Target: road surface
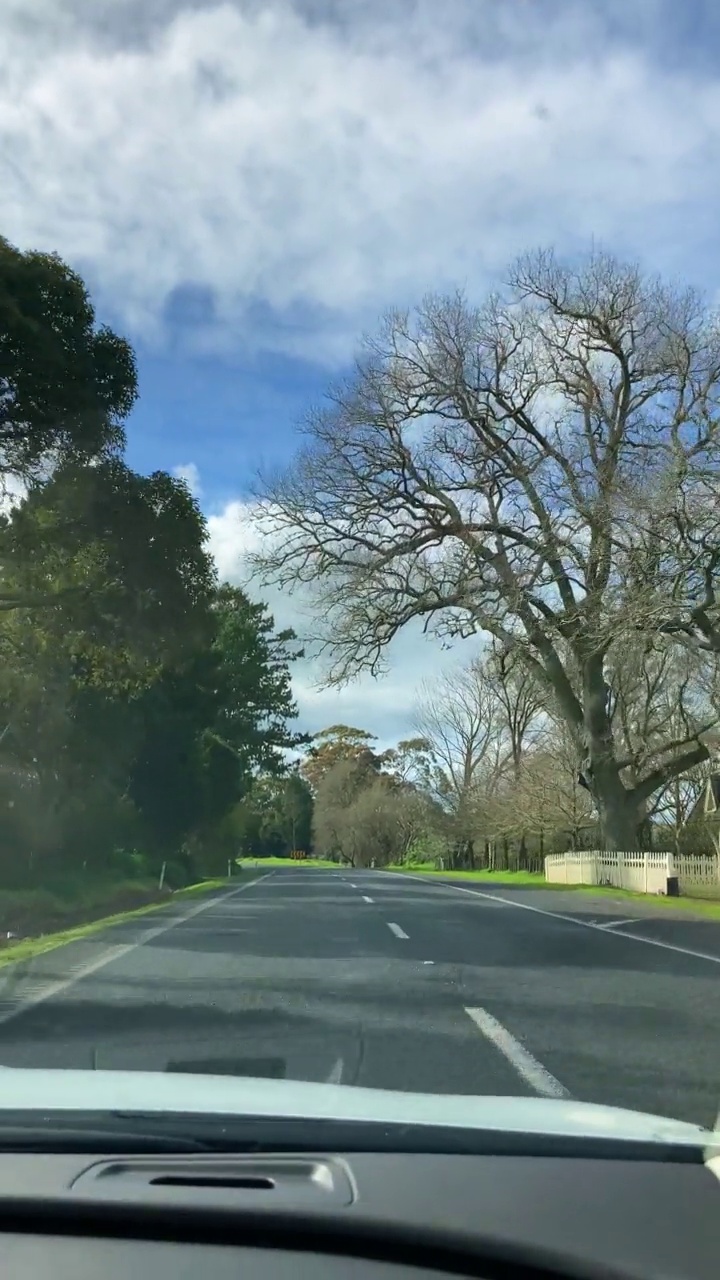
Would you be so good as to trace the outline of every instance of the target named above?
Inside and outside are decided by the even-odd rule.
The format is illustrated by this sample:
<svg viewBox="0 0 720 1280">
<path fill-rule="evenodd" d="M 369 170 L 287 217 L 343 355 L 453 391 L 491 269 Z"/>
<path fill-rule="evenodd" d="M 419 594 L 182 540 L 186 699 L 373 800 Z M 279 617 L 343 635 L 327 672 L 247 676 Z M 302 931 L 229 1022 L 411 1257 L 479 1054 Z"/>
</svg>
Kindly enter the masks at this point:
<svg viewBox="0 0 720 1280">
<path fill-rule="evenodd" d="M 380 872 L 291 868 L 265 873 L 231 891 L 177 902 L 159 914 L 138 918 L 35 959 L 25 970 L 0 970 L 0 1061 L 3 1065 L 191 1071 L 277 1076 L 407 1090 L 573 1097 L 714 1124 L 720 1100 L 720 925 L 704 921 L 657 919 L 626 901 L 610 903 L 564 892 L 464 886 Z"/>
</svg>

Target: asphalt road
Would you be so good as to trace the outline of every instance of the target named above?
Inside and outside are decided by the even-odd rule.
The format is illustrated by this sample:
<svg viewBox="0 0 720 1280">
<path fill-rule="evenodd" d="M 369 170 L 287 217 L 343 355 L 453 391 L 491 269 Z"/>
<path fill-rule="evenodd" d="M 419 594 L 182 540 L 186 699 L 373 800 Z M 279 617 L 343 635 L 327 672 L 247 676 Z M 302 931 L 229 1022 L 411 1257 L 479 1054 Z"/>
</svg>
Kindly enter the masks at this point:
<svg viewBox="0 0 720 1280">
<path fill-rule="evenodd" d="M 189 897 L 158 915 L 139 918 L 37 958 L 25 968 L 0 970 L 0 1063 L 5 1065 L 218 1072 L 322 1080 L 376 1087 L 445 1092 L 563 1096 L 618 1105 L 713 1124 L 720 1104 L 720 924 L 655 916 L 649 907 L 551 891 L 476 888 L 369 871 L 325 871 L 297 867 L 273 871 L 237 889 L 193 902 Z"/>
</svg>

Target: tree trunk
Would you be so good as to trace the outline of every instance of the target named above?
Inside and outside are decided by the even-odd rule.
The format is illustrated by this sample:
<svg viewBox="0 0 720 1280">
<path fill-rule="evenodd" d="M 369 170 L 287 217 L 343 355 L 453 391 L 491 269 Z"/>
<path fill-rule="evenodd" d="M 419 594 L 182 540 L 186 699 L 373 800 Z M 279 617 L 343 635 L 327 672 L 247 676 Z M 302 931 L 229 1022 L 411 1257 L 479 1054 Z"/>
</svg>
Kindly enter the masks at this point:
<svg viewBox="0 0 720 1280">
<path fill-rule="evenodd" d="M 521 835 L 518 858 L 518 869 L 527 869 L 528 859 L 526 834 L 524 831 Z"/>
<path fill-rule="evenodd" d="M 638 848 L 638 820 L 636 806 L 614 788 L 608 794 L 596 796 L 603 842 L 605 850 L 630 851 Z M 620 791 L 625 790 L 619 786 Z"/>
</svg>

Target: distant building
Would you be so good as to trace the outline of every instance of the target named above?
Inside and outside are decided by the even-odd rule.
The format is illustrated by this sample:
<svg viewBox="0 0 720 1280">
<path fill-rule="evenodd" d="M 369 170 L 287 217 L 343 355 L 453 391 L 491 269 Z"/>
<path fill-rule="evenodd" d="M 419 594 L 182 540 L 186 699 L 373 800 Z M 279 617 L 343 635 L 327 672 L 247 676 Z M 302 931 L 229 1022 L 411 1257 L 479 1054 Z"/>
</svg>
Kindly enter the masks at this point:
<svg viewBox="0 0 720 1280">
<path fill-rule="evenodd" d="M 715 852 L 720 854 L 720 772 L 714 772 L 708 778 L 704 788 L 685 822 L 685 828 L 702 826 L 710 837 Z"/>
</svg>

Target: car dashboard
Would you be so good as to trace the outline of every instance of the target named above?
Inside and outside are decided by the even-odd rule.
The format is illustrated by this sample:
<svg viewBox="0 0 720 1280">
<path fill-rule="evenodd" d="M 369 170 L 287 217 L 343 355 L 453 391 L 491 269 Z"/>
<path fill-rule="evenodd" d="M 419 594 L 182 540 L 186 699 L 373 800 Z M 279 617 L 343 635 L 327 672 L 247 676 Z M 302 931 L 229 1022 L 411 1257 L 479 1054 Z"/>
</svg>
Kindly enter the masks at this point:
<svg viewBox="0 0 720 1280">
<path fill-rule="evenodd" d="M 142 1155 L 15 1153 L 0 1153 L 0 1222 L 3 1274 L 29 1280 L 94 1280 L 98 1277 L 167 1280 L 201 1275 L 204 1280 L 288 1280 L 307 1277 L 316 1280 L 405 1280 L 455 1275 L 494 1277 L 631 1277 L 673 1280 L 716 1280 L 720 1263 L 720 1183 L 696 1152 L 674 1159 L 613 1158 L 571 1155 L 457 1155 L 373 1152 Z"/>
</svg>

